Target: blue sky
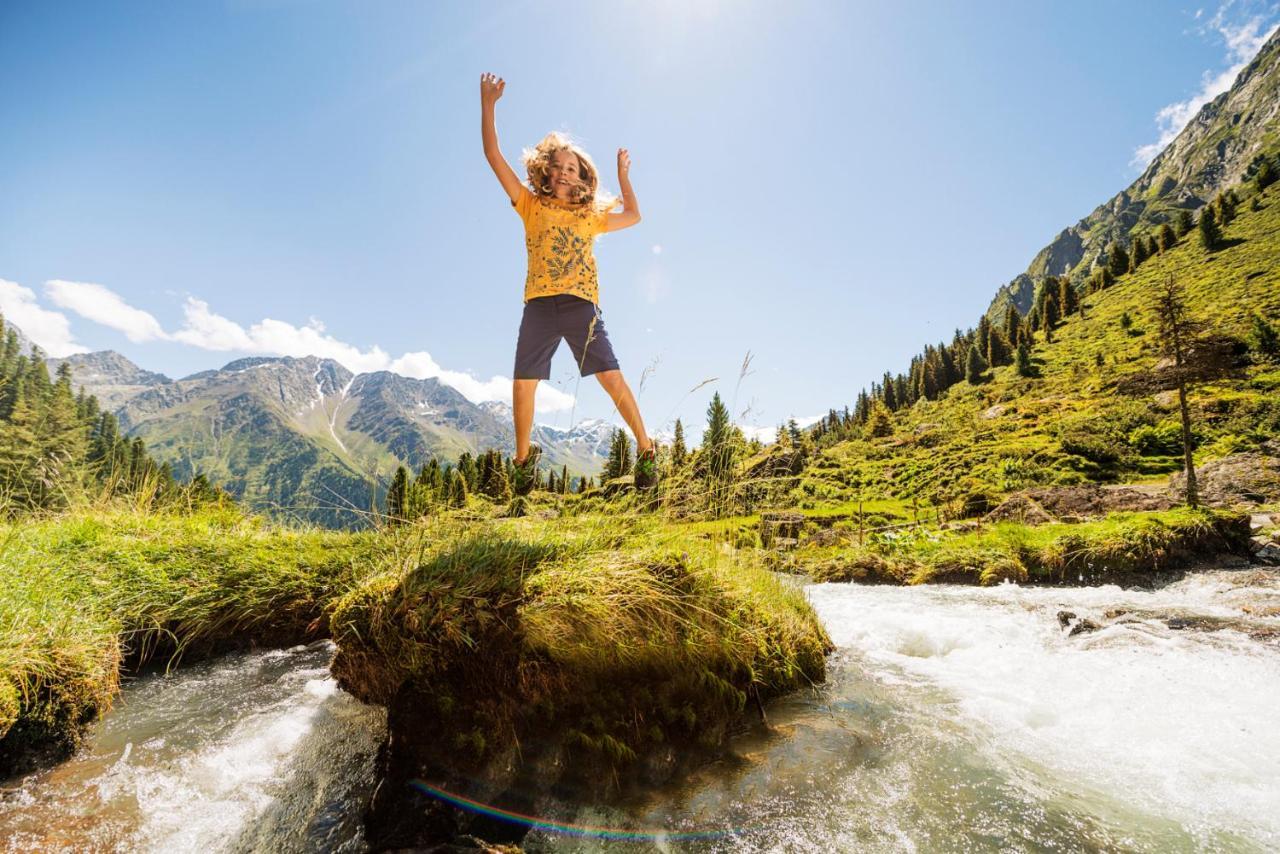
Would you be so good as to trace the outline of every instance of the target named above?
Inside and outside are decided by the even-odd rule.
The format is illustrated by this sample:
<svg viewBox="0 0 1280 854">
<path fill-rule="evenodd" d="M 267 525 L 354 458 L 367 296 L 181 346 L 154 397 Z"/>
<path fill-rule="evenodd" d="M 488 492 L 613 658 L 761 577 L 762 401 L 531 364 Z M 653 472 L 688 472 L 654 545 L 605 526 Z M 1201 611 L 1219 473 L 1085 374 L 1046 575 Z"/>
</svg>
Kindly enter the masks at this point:
<svg viewBox="0 0 1280 854">
<path fill-rule="evenodd" d="M 575 134 L 616 191 L 615 150 L 627 146 L 643 223 L 597 242 L 604 320 L 633 387 L 651 431 L 668 430 L 677 415 L 700 431 L 710 393 L 718 388 L 744 425 L 767 427 L 844 405 L 886 369 L 900 371 L 919 348 L 974 323 L 998 287 L 1020 272 L 1053 236 L 1125 187 L 1202 102 L 1226 87 L 1280 19 L 1275 2 L 841 3 L 790 2 L 324 3 L 301 0 L 238 0 L 221 3 L 3 3 L 0 25 L 0 309 L 53 354 L 109 348 L 175 378 L 252 353 L 331 355 L 356 370 L 392 368 L 414 376 L 438 375 L 475 399 L 507 399 L 525 267 L 522 227 L 481 154 L 478 79 L 487 70 L 506 78 L 497 127 L 508 162 L 552 128 Z M 538 420 L 563 427 L 584 417 L 614 417 L 609 399 L 590 377 L 579 384 L 567 346 L 560 349 Z"/>
</svg>

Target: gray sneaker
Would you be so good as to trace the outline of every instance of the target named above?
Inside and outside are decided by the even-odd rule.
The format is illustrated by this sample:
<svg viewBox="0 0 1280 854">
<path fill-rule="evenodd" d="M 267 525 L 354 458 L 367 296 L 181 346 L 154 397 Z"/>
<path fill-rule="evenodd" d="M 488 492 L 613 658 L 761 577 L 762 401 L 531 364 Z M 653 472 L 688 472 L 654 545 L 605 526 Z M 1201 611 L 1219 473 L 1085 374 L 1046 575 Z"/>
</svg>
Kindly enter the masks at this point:
<svg viewBox="0 0 1280 854">
<path fill-rule="evenodd" d="M 532 490 L 536 477 L 537 463 L 542 451 L 537 444 L 531 444 L 524 460 L 514 464 L 514 482 L 513 486 L 515 494 L 523 496 L 528 495 Z"/>
</svg>

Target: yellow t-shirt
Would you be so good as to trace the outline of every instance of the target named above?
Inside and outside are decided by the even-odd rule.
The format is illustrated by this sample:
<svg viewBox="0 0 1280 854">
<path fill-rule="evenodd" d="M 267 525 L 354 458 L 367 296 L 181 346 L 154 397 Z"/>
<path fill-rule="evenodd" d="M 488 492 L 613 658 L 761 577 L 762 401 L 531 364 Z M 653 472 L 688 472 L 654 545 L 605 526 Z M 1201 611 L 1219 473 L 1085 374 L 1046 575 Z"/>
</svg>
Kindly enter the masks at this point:
<svg viewBox="0 0 1280 854">
<path fill-rule="evenodd" d="M 573 206 L 535 193 L 522 186 L 520 194 L 512 204 L 524 223 L 528 256 L 528 268 L 523 301 L 539 297 L 560 294 L 571 294 L 598 304 L 598 281 L 596 263 L 592 250 L 594 238 L 606 230 L 607 212 L 596 211 L 588 205 Z"/>
</svg>

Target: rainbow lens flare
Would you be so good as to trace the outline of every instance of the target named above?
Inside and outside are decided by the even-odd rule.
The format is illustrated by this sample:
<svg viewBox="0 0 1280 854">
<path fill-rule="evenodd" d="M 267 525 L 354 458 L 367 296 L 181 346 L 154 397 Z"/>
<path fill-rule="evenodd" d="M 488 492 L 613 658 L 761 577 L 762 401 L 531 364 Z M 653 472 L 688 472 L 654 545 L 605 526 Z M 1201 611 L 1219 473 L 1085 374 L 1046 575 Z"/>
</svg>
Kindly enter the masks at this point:
<svg viewBox="0 0 1280 854">
<path fill-rule="evenodd" d="M 601 827 L 558 822 L 506 810 L 457 795 L 418 779 L 410 780 L 410 785 L 427 795 L 467 811 L 530 828 L 573 836 L 622 841 L 686 841 L 719 839 L 741 832 L 738 828 L 709 831 L 676 831 Z"/>
</svg>

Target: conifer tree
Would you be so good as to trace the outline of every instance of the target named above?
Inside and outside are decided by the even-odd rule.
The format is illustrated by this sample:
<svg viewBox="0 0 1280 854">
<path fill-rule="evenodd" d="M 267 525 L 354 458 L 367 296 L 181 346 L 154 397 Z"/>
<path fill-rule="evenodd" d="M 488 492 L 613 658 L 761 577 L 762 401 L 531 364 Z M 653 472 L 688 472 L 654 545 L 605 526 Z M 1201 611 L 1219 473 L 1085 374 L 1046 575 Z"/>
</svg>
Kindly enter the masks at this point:
<svg viewBox="0 0 1280 854">
<path fill-rule="evenodd" d="M 1074 313 L 1078 310 L 1079 306 L 1078 296 L 1074 287 L 1068 277 L 1062 277 L 1059 281 L 1059 286 L 1057 298 L 1061 313 L 1064 318 Z"/>
<path fill-rule="evenodd" d="M 561 475 L 559 481 L 559 492 L 562 494 L 568 494 L 569 476 L 566 463 L 562 467 Z"/>
<path fill-rule="evenodd" d="M 984 373 L 988 366 L 984 358 L 978 348 L 977 341 L 970 349 L 966 362 L 966 380 L 971 384 L 977 384 L 982 381 Z"/>
<path fill-rule="evenodd" d="M 886 372 L 883 377 L 883 381 L 881 387 L 881 398 L 887 408 L 891 411 L 897 410 L 897 404 L 893 379 L 890 373 Z"/>
<path fill-rule="evenodd" d="M 1202 210 L 1199 220 L 1199 232 L 1202 245 L 1207 251 L 1212 252 L 1218 248 L 1222 239 L 1222 234 L 1217 222 L 1213 206 L 1206 206 Z"/>
<path fill-rule="evenodd" d="M 1192 230 L 1193 226 L 1192 216 L 1190 211 L 1184 208 L 1180 210 L 1176 219 L 1176 237 L 1180 239 Z M 1169 244 L 1170 246 L 1177 242 L 1176 240 Z M 1168 248 L 1167 246 L 1162 248 Z"/>
<path fill-rule="evenodd" d="M 1126 273 L 1129 268 L 1129 258 L 1128 254 L 1121 243 L 1117 241 L 1111 244 L 1108 251 L 1108 259 L 1107 268 L 1113 275 L 1117 277 Z"/>
<path fill-rule="evenodd" d="M 984 354 L 988 351 L 991 326 L 987 317 L 984 313 L 979 319 L 976 331 L 976 344 L 979 354 Z"/>
<path fill-rule="evenodd" d="M 1268 186 L 1275 182 L 1277 175 L 1275 168 L 1272 165 L 1269 158 L 1262 156 L 1261 162 L 1254 178 L 1256 190 L 1260 193 L 1265 190 Z"/>
<path fill-rule="evenodd" d="M 465 452 L 459 457 L 457 468 L 465 480 L 465 485 L 468 492 L 472 492 L 476 491 L 479 480 L 479 473 L 477 463 L 470 452 Z"/>
<path fill-rule="evenodd" d="M 1215 200 L 1216 213 L 1217 221 L 1224 226 L 1230 223 L 1235 218 L 1236 210 L 1236 198 L 1231 189 L 1219 194 Z"/>
<path fill-rule="evenodd" d="M 408 477 L 406 467 L 400 464 L 395 472 L 386 496 L 386 515 L 390 524 L 397 524 L 406 518 L 407 508 Z"/>
<path fill-rule="evenodd" d="M 674 429 L 674 435 L 671 453 L 671 463 L 674 469 L 682 468 L 686 461 L 688 454 L 685 439 L 683 425 L 681 419 L 677 418 Z"/>
<path fill-rule="evenodd" d="M 1030 348 L 1027 340 L 1023 339 L 1019 344 L 1017 348 L 1015 361 L 1016 371 L 1019 376 L 1028 377 L 1033 376 L 1033 368 L 1030 356 Z"/>
<path fill-rule="evenodd" d="M 730 418 L 730 414 L 717 391 L 707 409 L 707 426 L 703 434 L 701 446 L 706 455 L 708 479 L 719 480 L 726 478 L 731 470 L 734 461 Z"/>
<path fill-rule="evenodd" d="M 872 410 L 866 428 L 867 435 L 878 438 L 892 435 L 893 427 L 890 415 L 881 402 L 875 401 L 872 405 Z"/>
<path fill-rule="evenodd" d="M 1160 251 L 1160 244 L 1155 233 L 1147 237 L 1145 254 L 1148 259 L 1157 255 Z M 1170 233 L 1172 236 L 1172 231 L 1170 228 Z"/>
<path fill-rule="evenodd" d="M 447 497 L 448 503 L 454 507 L 465 507 L 467 503 L 468 493 L 467 482 L 465 477 L 459 470 L 455 470 L 449 482 Z"/>
<path fill-rule="evenodd" d="M 1272 325 L 1260 314 L 1255 311 L 1251 316 L 1250 344 L 1253 350 L 1266 358 L 1275 361 L 1280 355 L 1280 335 Z"/>
<path fill-rule="evenodd" d="M 1006 308 L 1003 330 L 1006 340 L 1016 346 L 1017 334 L 1021 319 L 1016 307 L 1011 301 Z"/>
<path fill-rule="evenodd" d="M 997 329 L 993 328 L 990 333 L 987 352 L 985 356 L 987 364 L 993 368 L 1009 364 L 1012 357 L 1009 344 L 1004 335 Z"/>
<path fill-rule="evenodd" d="M 901 374 L 897 374 L 894 379 L 895 395 L 899 408 L 908 406 L 913 402 L 909 398 L 909 392 L 907 378 Z"/>
</svg>

